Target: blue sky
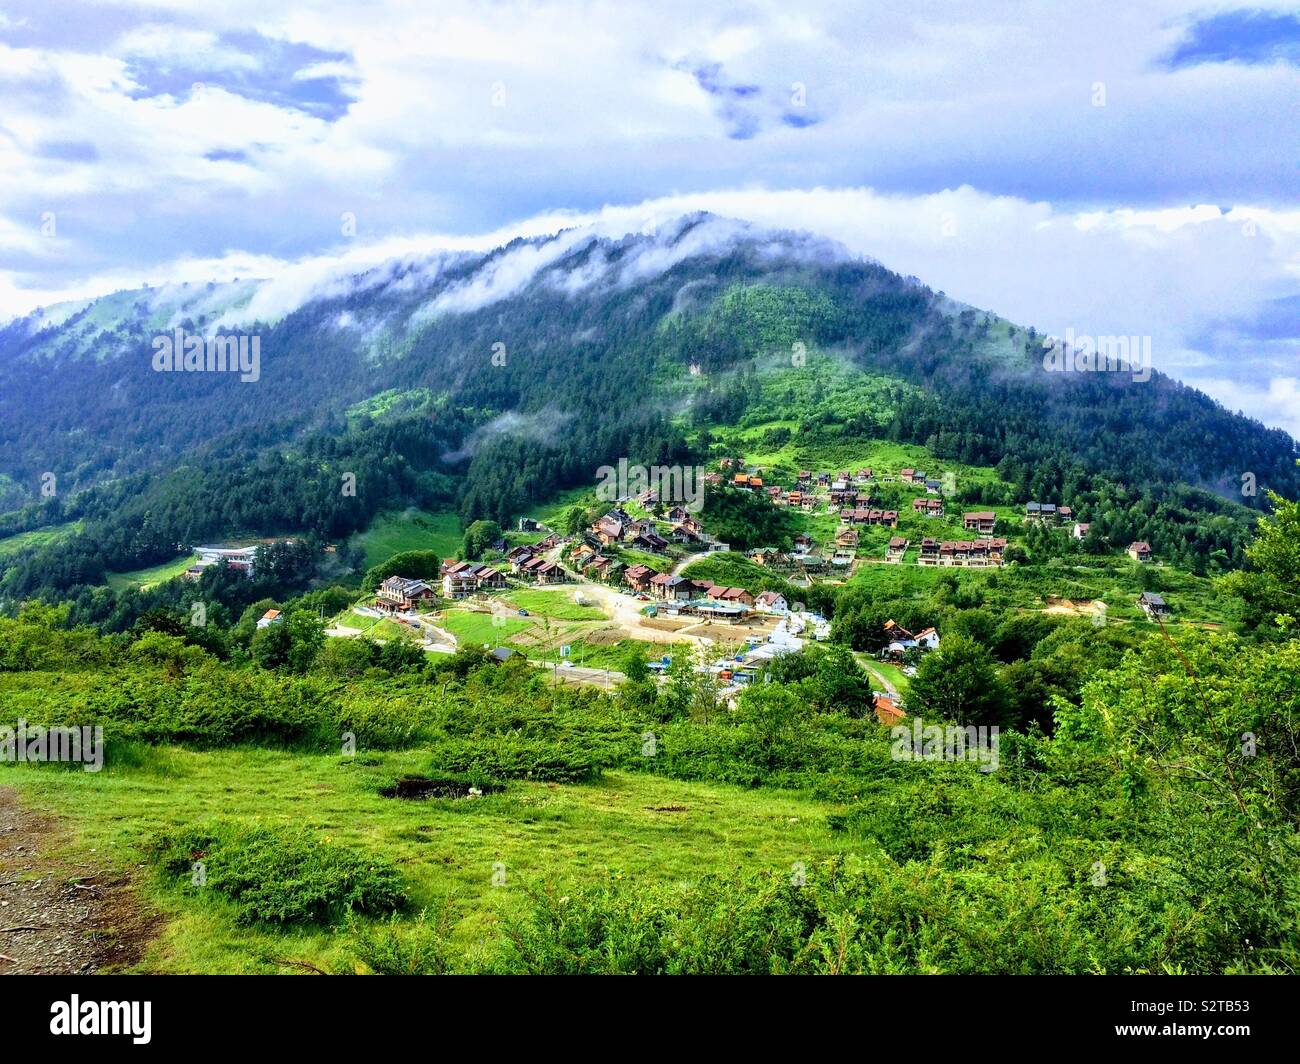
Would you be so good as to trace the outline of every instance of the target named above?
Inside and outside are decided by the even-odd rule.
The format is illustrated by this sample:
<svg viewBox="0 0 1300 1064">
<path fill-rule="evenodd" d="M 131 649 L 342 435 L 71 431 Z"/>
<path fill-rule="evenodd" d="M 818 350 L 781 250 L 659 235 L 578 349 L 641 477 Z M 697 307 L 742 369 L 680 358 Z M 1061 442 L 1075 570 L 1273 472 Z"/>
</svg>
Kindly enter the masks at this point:
<svg viewBox="0 0 1300 1064">
<path fill-rule="evenodd" d="M 1293 5 L 996 3 L 584 3 L 226 2 L 0 2 L 0 317 L 54 301 L 154 280 L 261 275 L 457 242 L 467 245 L 584 220 L 639 219 L 702 206 L 769 224 L 812 228 L 965 300 L 1051 332 L 1151 334 L 1157 364 L 1263 419 L 1300 433 L 1296 298 L 1300 291 L 1300 122 L 1300 22 Z"/>
</svg>

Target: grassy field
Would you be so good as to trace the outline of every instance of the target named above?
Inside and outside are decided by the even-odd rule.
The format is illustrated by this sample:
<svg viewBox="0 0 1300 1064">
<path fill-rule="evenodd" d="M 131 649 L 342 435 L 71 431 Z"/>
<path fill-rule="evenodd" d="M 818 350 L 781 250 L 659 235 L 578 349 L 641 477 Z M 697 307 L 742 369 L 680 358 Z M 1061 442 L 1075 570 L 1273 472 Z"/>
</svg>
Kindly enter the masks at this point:
<svg viewBox="0 0 1300 1064">
<path fill-rule="evenodd" d="M 909 680 L 900 667 L 891 663 L 872 660 L 869 667 L 887 680 L 902 694 L 905 694 L 908 688 Z"/>
<path fill-rule="evenodd" d="M 197 556 L 191 553 L 182 555 L 174 560 L 154 567 L 123 573 L 106 573 L 106 581 L 109 587 L 116 591 L 131 587 L 145 588 L 178 577 L 197 561 Z"/>
<path fill-rule="evenodd" d="M 514 636 L 534 628 L 534 623 L 530 618 L 510 617 L 465 609 L 449 609 L 435 619 L 435 623 L 455 636 L 459 644 L 474 645 L 490 644 L 494 646 L 506 643 Z"/>
<path fill-rule="evenodd" d="M 377 792 L 400 774 L 425 770 L 425 754 L 415 751 L 348 758 L 248 748 L 199 752 L 166 747 L 144 750 L 139 764 L 89 773 L 26 765 L 0 767 L 0 783 L 18 786 L 26 803 L 64 817 L 71 834 L 67 848 L 126 871 L 140 860 L 142 842 L 157 832 L 216 817 L 244 817 L 266 825 L 305 826 L 332 841 L 391 858 L 406 878 L 415 910 L 455 897 L 465 914 L 455 928 L 454 942 L 470 952 L 502 915 L 523 912 L 529 889 L 594 882 L 615 877 L 663 884 L 689 880 L 714 870 L 784 868 L 854 848 L 852 842 L 829 832 L 824 819 L 832 807 L 795 794 L 678 782 L 618 771 L 591 785 L 512 783 L 505 792 L 477 799 L 408 801 L 381 798 Z M 230 973 L 285 971 L 270 959 L 294 959 L 326 967 L 344 958 L 343 936 L 310 926 L 284 933 L 236 925 L 227 902 L 189 897 L 162 888 L 142 872 L 149 898 L 170 921 L 142 964 L 149 971 Z M 494 864 L 504 864 L 506 884 L 492 886 Z"/>
<path fill-rule="evenodd" d="M 574 591 L 531 589 L 511 591 L 501 599 L 514 607 L 527 609 L 530 614 L 549 617 L 559 620 L 586 621 L 601 621 L 607 619 L 607 614 L 597 606 L 575 602 Z"/>
<path fill-rule="evenodd" d="M 381 513 L 365 531 L 358 535 L 365 554 L 365 564 L 367 568 L 380 564 L 397 553 L 414 550 L 434 550 L 446 557 L 452 557 L 459 551 L 463 536 L 458 517 L 452 513 L 433 513 L 412 508 L 405 511 Z"/>
<path fill-rule="evenodd" d="M 42 528 L 0 539 L 0 558 L 7 557 L 27 548 L 43 546 L 56 541 L 81 529 L 81 522 L 77 521 Z"/>
</svg>

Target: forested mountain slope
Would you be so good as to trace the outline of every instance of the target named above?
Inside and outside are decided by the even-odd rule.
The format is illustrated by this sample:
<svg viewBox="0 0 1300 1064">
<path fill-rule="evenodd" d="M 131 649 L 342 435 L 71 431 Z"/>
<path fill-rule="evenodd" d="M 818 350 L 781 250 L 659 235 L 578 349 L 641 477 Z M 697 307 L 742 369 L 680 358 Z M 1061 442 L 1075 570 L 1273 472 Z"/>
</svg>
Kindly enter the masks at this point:
<svg viewBox="0 0 1300 1064">
<path fill-rule="evenodd" d="M 905 385 L 893 410 L 843 423 L 841 431 L 925 443 L 937 457 L 999 466 L 1011 481 L 1064 500 L 1107 481 L 1141 496 L 1147 510 L 1194 529 L 1205 514 L 1219 518 L 1222 530 L 1195 540 L 1194 552 L 1237 556 L 1266 486 L 1290 498 L 1300 494 L 1295 442 L 1158 373 L 1143 382 L 1121 373 L 1050 373 L 1043 370 L 1041 336 L 952 301 L 823 240 L 699 215 L 646 234 L 615 238 L 584 229 L 510 244 L 486 254 L 445 254 L 393 262 L 363 274 L 320 282 L 305 294 L 276 280 L 138 291 L 19 320 L 0 330 L 0 509 L 0 536 L 82 519 L 82 530 L 68 540 L 9 559 L 0 590 L 13 595 L 98 581 L 104 572 L 162 561 L 183 544 L 238 528 L 345 536 L 388 505 L 458 506 L 463 519 L 504 519 L 559 488 L 592 482 L 597 466 L 621 456 L 647 462 L 705 460 L 685 443 L 687 424 L 729 423 L 758 399 L 761 372 L 831 355 Z M 256 382 L 234 373 L 154 371 L 152 341 L 179 328 L 188 333 L 256 336 L 261 348 Z M 1246 472 L 1260 485 L 1257 497 L 1239 493 Z M 807 415 L 834 427 L 837 412 L 820 408 Z M 339 491 L 345 472 L 356 475 L 356 495 Z M 39 493 L 47 473 L 55 474 L 52 498 Z"/>
</svg>

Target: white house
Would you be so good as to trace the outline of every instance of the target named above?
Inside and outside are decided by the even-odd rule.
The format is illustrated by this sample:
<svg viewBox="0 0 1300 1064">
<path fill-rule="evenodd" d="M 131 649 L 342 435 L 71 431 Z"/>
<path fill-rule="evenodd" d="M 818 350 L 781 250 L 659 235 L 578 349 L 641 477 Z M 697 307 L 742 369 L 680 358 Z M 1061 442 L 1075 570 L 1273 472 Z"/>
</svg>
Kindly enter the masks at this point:
<svg viewBox="0 0 1300 1064">
<path fill-rule="evenodd" d="M 788 612 L 788 604 L 786 598 L 778 592 L 770 591 L 764 591 L 757 596 L 755 604 L 758 609 L 765 612 L 784 613 Z"/>
<path fill-rule="evenodd" d="M 268 627 L 273 624 L 282 622 L 282 616 L 281 611 L 274 609 L 268 609 L 256 623 L 256 629 L 263 629 Z"/>
</svg>

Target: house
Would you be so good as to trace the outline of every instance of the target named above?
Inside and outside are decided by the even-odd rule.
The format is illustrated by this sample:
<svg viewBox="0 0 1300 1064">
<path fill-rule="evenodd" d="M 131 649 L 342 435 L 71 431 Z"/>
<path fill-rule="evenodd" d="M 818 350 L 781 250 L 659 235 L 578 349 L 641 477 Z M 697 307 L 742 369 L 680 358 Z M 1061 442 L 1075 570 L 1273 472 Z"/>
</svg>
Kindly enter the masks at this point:
<svg viewBox="0 0 1300 1064">
<path fill-rule="evenodd" d="M 263 629 L 268 627 L 273 624 L 282 622 L 282 616 L 281 611 L 274 609 L 268 609 L 256 623 L 256 629 Z"/>
<path fill-rule="evenodd" d="M 1072 530 L 1072 535 L 1074 539 L 1079 540 L 1085 539 L 1089 532 L 1090 524 L 1086 523 L 1075 523 Z"/>
<path fill-rule="evenodd" d="M 814 542 L 811 536 L 806 533 L 796 533 L 793 539 L 793 544 L 796 551 L 800 553 L 805 553 L 813 547 Z"/>
<path fill-rule="evenodd" d="M 942 518 L 944 514 L 944 505 L 941 498 L 933 498 L 919 497 L 913 500 L 912 507 L 914 512 L 929 518 Z"/>
<path fill-rule="evenodd" d="M 604 555 L 591 559 L 583 569 L 584 573 L 591 575 L 596 578 L 603 578 L 607 576 L 614 560 Z"/>
<path fill-rule="evenodd" d="M 899 706 L 897 696 L 874 695 L 874 709 L 878 722 L 882 725 L 891 727 L 906 719 L 906 715 Z"/>
<path fill-rule="evenodd" d="M 459 600 L 465 598 L 476 590 L 476 585 L 472 576 L 464 573 L 446 573 L 443 577 L 443 597 L 453 600 Z"/>
<path fill-rule="evenodd" d="M 886 560 L 892 562 L 901 562 L 909 545 L 909 541 L 906 537 L 896 536 L 890 539 L 887 547 L 886 556 Z"/>
<path fill-rule="evenodd" d="M 504 663 L 515 657 L 517 652 L 509 647 L 498 647 L 489 652 L 489 657 L 498 663 Z"/>
<path fill-rule="evenodd" d="M 856 482 L 860 484 L 868 482 L 873 479 L 873 471 L 869 468 L 864 468 L 857 471 L 854 478 Z"/>
<path fill-rule="evenodd" d="M 927 494 L 936 495 L 941 494 L 942 489 L 942 485 L 940 481 L 932 479 L 928 479 L 924 482 Z"/>
<path fill-rule="evenodd" d="M 855 548 L 859 545 L 860 535 L 856 529 L 848 528 L 839 531 L 836 536 L 836 546 L 844 548 Z"/>
<path fill-rule="evenodd" d="M 899 479 L 905 483 L 911 483 L 915 474 L 915 470 L 910 468 L 906 468 L 899 471 Z"/>
<path fill-rule="evenodd" d="M 786 598 L 778 592 L 772 591 L 764 591 L 759 594 L 755 600 L 756 607 L 763 611 L 779 613 L 784 613 L 788 611 L 788 604 Z"/>
<path fill-rule="evenodd" d="M 811 471 L 804 470 L 797 473 L 797 481 L 801 487 L 808 485 L 811 480 L 813 475 Z"/>
<path fill-rule="evenodd" d="M 663 573 L 657 573 L 648 579 L 648 589 L 650 593 L 659 598 L 668 598 L 667 590 L 669 582 L 672 578 L 671 574 Z"/>
<path fill-rule="evenodd" d="M 518 574 L 523 571 L 528 564 L 542 556 L 529 549 L 521 550 L 517 548 L 515 551 L 510 552 L 507 558 L 511 571 Z"/>
<path fill-rule="evenodd" d="M 641 533 L 633 541 L 633 546 L 654 553 L 663 553 L 669 546 L 668 541 L 656 532 L 650 531 Z"/>
<path fill-rule="evenodd" d="M 630 566 L 624 573 L 624 580 L 633 591 L 640 593 L 649 591 L 651 580 L 659 575 L 657 571 L 650 567 L 642 564 Z"/>
<path fill-rule="evenodd" d="M 393 575 L 383 581 L 377 590 L 376 606 L 381 609 L 404 612 L 412 610 L 418 602 L 431 600 L 436 596 L 433 587 L 424 581 Z"/>
<path fill-rule="evenodd" d="M 916 645 L 920 648 L 926 650 L 932 650 L 938 648 L 940 641 L 939 633 L 932 626 L 916 633 L 915 636 Z"/>
<path fill-rule="evenodd" d="M 900 657 L 909 649 L 914 649 L 917 645 L 916 639 L 914 635 L 891 619 L 883 627 L 887 642 L 884 652 L 885 656 Z"/>
<path fill-rule="evenodd" d="M 794 560 L 800 567 L 806 571 L 819 571 L 823 569 L 825 565 L 825 559 L 819 554 L 815 552 L 797 555 Z"/>
<path fill-rule="evenodd" d="M 506 561 L 511 564 L 512 568 L 517 568 L 517 565 L 528 560 L 537 553 L 536 548 L 530 545 L 520 545 L 515 547 L 506 554 Z"/>
<path fill-rule="evenodd" d="M 771 548 L 757 548 L 748 552 L 747 558 L 755 564 L 762 566 L 771 566 L 775 564 L 779 558 L 779 553 L 775 550 Z"/>
<path fill-rule="evenodd" d="M 1068 522 L 1073 519 L 1073 510 L 1067 506 L 1058 506 L 1053 503 L 1028 502 L 1026 506 L 1026 521 L 1040 521 L 1046 523 L 1054 523 L 1058 521 Z"/>
<path fill-rule="evenodd" d="M 1138 598 L 1137 603 L 1147 615 L 1150 620 L 1154 621 L 1158 618 L 1168 616 L 1171 611 L 1162 596 L 1154 592 L 1144 591 Z"/>
<path fill-rule="evenodd" d="M 230 570 L 243 573 L 246 577 L 253 578 L 256 554 L 261 545 L 254 545 L 240 548 L 227 548 L 207 546 L 198 546 L 193 549 L 199 558 L 195 566 L 201 569 L 224 565 Z"/>
<path fill-rule="evenodd" d="M 539 526 L 537 521 L 531 518 L 521 517 L 518 521 L 518 531 L 521 533 L 532 533 L 539 530 Z"/>
<path fill-rule="evenodd" d="M 555 562 L 549 561 L 541 557 L 536 557 L 529 563 L 521 575 L 532 579 L 541 584 L 563 583 L 567 581 L 568 577 L 562 566 Z"/>
<path fill-rule="evenodd" d="M 671 508 L 667 513 L 666 517 L 669 522 L 676 524 L 686 523 L 693 520 L 690 512 L 683 506 L 678 505 Z"/>
<path fill-rule="evenodd" d="M 742 588 L 716 585 L 708 588 L 704 595 L 709 599 L 729 604 L 750 606 L 754 605 L 754 598 L 749 592 Z"/>
<path fill-rule="evenodd" d="M 963 528 L 966 530 L 990 533 L 994 531 L 996 523 L 996 513 L 992 511 L 978 511 L 963 513 Z"/>
<path fill-rule="evenodd" d="M 1131 544 L 1127 549 L 1127 553 L 1133 560 L 1144 563 L 1150 561 L 1152 556 L 1152 550 L 1148 542 L 1142 541 L 1138 541 Z"/>
<path fill-rule="evenodd" d="M 612 515 L 605 515 L 592 526 L 592 529 L 603 547 L 623 540 L 626 534 L 627 526 L 624 522 Z"/>
<path fill-rule="evenodd" d="M 460 599 L 475 591 L 505 588 L 507 579 L 502 573 L 491 567 L 480 563 L 462 562 L 443 562 L 443 585 L 445 598 Z"/>
<path fill-rule="evenodd" d="M 704 588 L 692 580 L 682 577 L 663 574 L 662 578 L 657 576 L 651 584 L 654 584 L 662 579 L 663 583 L 659 584 L 661 597 L 670 602 L 685 602 L 695 597 Z"/>
</svg>

